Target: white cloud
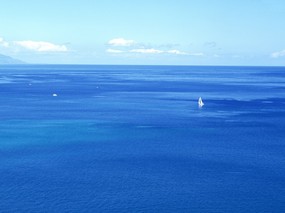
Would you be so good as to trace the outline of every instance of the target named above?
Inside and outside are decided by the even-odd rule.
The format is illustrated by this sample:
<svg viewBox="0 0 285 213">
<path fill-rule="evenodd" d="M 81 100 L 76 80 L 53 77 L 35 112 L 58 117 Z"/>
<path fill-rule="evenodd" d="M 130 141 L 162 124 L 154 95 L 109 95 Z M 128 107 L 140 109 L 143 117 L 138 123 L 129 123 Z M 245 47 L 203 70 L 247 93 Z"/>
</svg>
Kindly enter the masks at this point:
<svg viewBox="0 0 285 213">
<path fill-rule="evenodd" d="M 0 36 L 0 46 L 7 47 L 9 47 L 9 43 L 2 38 Z"/>
<path fill-rule="evenodd" d="M 114 49 L 107 49 L 106 52 L 111 53 L 120 54 L 118 53 L 122 53 L 125 51 Z"/>
<path fill-rule="evenodd" d="M 140 48 L 142 49 L 136 49 L 130 50 L 130 52 L 135 53 L 151 54 L 157 54 L 164 53 L 164 51 L 159 50 L 151 48 L 149 49 Z"/>
<path fill-rule="evenodd" d="M 135 44 L 136 42 L 133 40 L 127 40 L 123 38 L 116 38 L 111 40 L 107 43 L 110 45 L 115 46 L 131 46 Z"/>
<path fill-rule="evenodd" d="M 167 54 L 182 55 L 199 56 L 204 56 L 204 54 L 202 53 L 189 53 L 178 50 L 165 50 L 167 51 L 151 48 L 141 48 L 137 49 L 133 49 L 126 51 L 124 51 L 116 49 L 107 49 L 106 52 L 111 53 L 116 53 L 116 54 L 128 52 L 131 53 L 149 54 Z"/>
<path fill-rule="evenodd" d="M 142 43 L 138 43 L 133 40 L 129 40 L 122 38 L 117 38 L 110 40 L 108 43 L 108 45 L 116 47 L 121 47 L 124 49 L 122 50 L 118 49 L 114 49 L 110 48 L 105 51 L 109 53 L 114 53 L 118 54 L 123 53 L 131 53 L 150 54 L 167 54 L 180 55 L 199 56 L 204 56 L 204 54 L 202 53 L 189 53 L 185 52 L 175 49 L 165 50 L 166 47 L 162 49 L 164 49 L 164 50 L 152 48 L 151 45 L 145 45 Z"/>
<path fill-rule="evenodd" d="M 39 41 L 17 41 L 13 42 L 17 45 L 18 45 L 27 49 L 39 52 L 64 52 L 68 51 L 67 47 L 64 45 L 57 45 L 49 42 Z"/>
<path fill-rule="evenodd" d="M 177 50 L 171 50 L 167 51 L 167 53 L 171 54 L 182 55 L 190 55 L 188 53 Z"/>
<path fill-rule="evenodd" d="M 142 48 L 140 49 L 136 49 L 130 50 L 130 52 L 135 53 L 152 54 L 166 54 L 164 53 L 168 54 L 183 55 L 200 56 L 204 56 L 204 54 L 202 53 L 190 53 L 184 52 L 177 50 L 169 50 L 165 51 L 152 48 L 148 49 Z"/>
<path fill-rule="evenodd" d="M 195 56 L 204 56 L 204 53 L 191 53 L 188 55 Z"/>
<path fill-rule="evenodd" d="M 284 50 L 272 53 L 271 56 L 273 58 L 277 58 L 285 56 L 285 48 Z"/>
</svg>

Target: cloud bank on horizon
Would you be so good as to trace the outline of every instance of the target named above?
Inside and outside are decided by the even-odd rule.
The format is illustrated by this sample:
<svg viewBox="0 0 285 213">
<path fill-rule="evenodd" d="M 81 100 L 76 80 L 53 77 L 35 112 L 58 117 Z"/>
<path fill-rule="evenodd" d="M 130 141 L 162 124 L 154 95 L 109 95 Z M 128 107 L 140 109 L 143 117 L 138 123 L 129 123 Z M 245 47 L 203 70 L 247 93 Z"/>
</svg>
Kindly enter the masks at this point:
<svg viewBox="0 0 285 213">
<path fill-rule="evenodd" d="M 148 45 L 145 45 L 142 43 L 137 42 L 133 40 L 130 40 L 122 38 L 115 38 L 108 41 L 108 45 L 113 48 L 108 48 L 106 51 L 106 52 L 114 54 L 128 53 L 132 53 L 151 54 L 165 54 L 184 55 L 189 55 L 202 56 L 205 54 L 201 53 L 189 53 L 174 49 L 166 50 L 156 49 L 152 47 L 145 47 Z M 125 49 L 112 49 L 115 48 L 119 48 L 117 47 L 122 47 Z"/>
<path fill-rule="evenodd" d="M 0 46 L 14 50 L 17 48 L 21 47 L 27 50 L 31 50 L 37 52 L 67 52 L 68 50 L 68 48 L 64 45 L 60 45 L 54 44 L 50 42 L 40 41 L 30 41 L 32 40 L 16 41 L 9 42 L 5 40 L 3 39 L 5 38 L 0 37 Z"/>
<path fill-rule="evenodd" d="M 67 52 L 68 50 L 66 46 L 64 45 L 59 45 L 48 42 L 40 41 L 31 41 L 27 40 L 29 41 L 15 41 L 14 44 L 29 50 L 32 50 L 38 52 Z"/>
<path fill-rule="evenodd" d="M 107 49 L 104 51 L 112 56 L 119 55 L 126 57 L 128 57 L 134 54 L 138 57 L 140 55 L 164 55 L 189 56 L 204 57 L 208 55 L 202 52 L 189 52 L 183 51 L 176 49 L 159 49 L 152 47 L 148 47 L 151 45 L 145 45 L 134 40 L 122 38 L 113 38 L 107 42 Z M 22 52 L 30 51 L 31 52 L 45 54 L 60 53 L 64 52 L 66 53 L 71 52 L 69 48 L 65 45 L 61 44 L 55 44 L 51 42 L 43 41 L 22 40 L 18 41 L 13 41 L 9 42 L 2 37 L 0 37 L 0 50 L 3 48 L 12 52 L 16 52 L 19 54 Z M 270 53 L 268 53 L 268 57 L 274 59 L 285 58 L 285 49 L 283 50 L 277 51 Z M 217 43 L 212 41 L 210 42 L 205 42 L 205 46 L 216 47 Z M 212 54 L 211 57 L 215 58 L 219 58 L 224 56 L 217 54 Z M 241 55 L 232 55 L 232 58 L 241 58 Z M 167 46 L 172 46 L 170 45 L 164 45 Z"/>
</svg>

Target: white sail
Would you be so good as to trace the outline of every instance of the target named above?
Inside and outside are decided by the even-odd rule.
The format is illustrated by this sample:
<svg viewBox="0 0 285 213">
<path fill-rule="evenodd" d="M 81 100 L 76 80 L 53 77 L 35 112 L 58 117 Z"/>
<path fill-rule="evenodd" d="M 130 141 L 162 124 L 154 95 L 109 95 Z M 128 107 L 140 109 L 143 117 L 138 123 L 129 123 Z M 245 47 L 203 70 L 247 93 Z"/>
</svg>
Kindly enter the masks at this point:
<svg viewBox="0 0 285 213">
<path fill-rule="evenodd" d="M 198 102 L 199 107 L 203 107 L 204 104 L 201 97 L 199 97 Z"/>
</svg>

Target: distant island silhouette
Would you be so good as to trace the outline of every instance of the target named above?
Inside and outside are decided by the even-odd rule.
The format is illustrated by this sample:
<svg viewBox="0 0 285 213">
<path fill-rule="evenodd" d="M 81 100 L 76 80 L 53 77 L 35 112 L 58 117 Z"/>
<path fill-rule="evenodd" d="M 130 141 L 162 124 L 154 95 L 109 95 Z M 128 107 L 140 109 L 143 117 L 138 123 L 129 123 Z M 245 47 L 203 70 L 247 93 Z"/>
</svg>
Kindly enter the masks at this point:
<svg viewBox="0 0 285 213">
<path fill-rule="evenodd" d="M 26 63 L 22 61 L 11 57 L 6 55 L 0 54 L 0 64 L 23 64 Z"/>
</svg>

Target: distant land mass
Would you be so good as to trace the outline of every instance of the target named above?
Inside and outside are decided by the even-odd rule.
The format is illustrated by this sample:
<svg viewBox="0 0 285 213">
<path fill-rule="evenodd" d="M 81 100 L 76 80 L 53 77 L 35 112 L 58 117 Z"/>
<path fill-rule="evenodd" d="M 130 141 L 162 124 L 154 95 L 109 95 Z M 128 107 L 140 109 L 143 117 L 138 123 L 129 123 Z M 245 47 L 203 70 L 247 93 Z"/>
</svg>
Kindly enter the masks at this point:
<svg viewBox="0 0 285 213">
<path fill-rule="evenodd" d="M 0 54 L 0 64 L 22 64 L 26 63 L 22 61 L 17 59 L 12 58 L 12 57 Z"/>
</svg>

